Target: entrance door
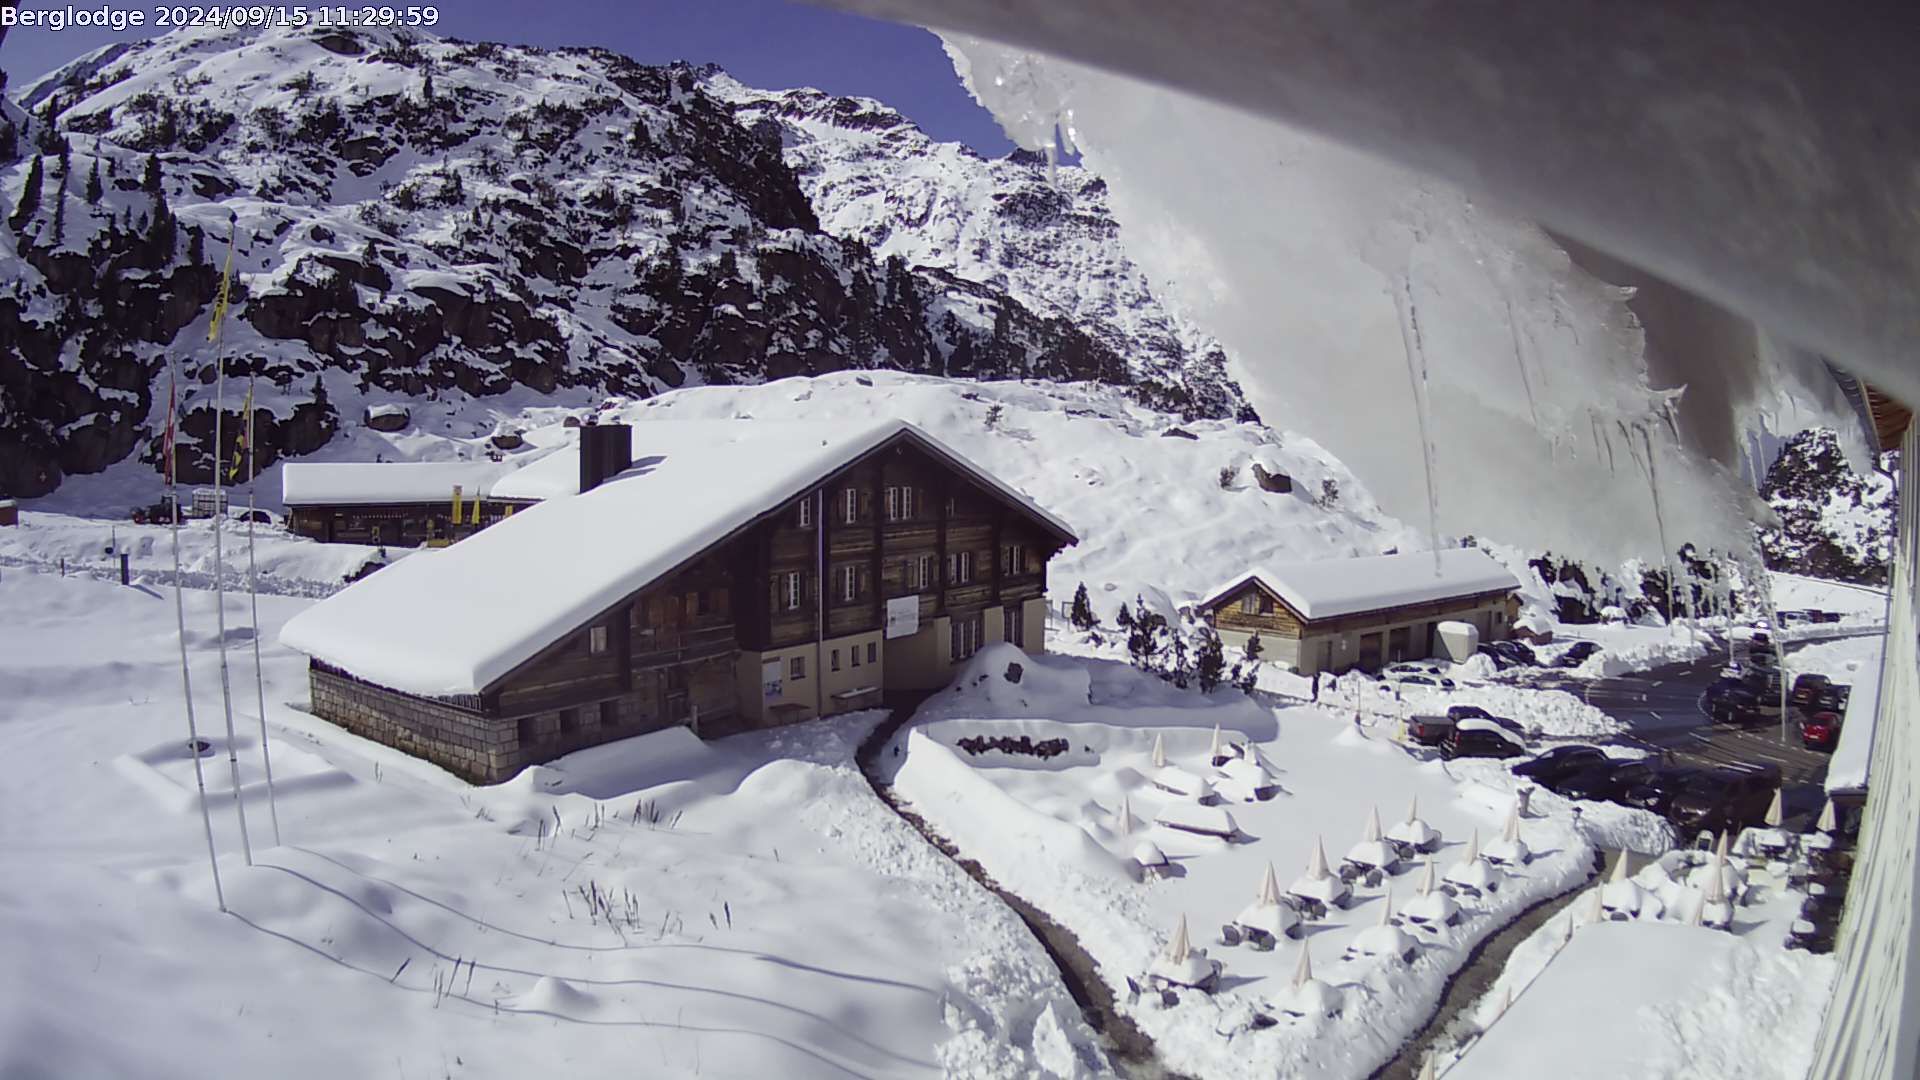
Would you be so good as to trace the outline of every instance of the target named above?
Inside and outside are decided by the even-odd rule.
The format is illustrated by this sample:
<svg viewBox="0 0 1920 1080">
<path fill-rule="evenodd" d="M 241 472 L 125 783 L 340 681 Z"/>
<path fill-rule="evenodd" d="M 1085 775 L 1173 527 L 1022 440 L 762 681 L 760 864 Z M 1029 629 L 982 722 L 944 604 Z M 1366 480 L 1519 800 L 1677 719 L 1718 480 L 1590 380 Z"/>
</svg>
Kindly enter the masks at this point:
<svg viewBox="0 0 1920 1080">
<path fill-rule="evenodd" d="M 1360 636 L 1357 666 L 1362 670 L 1369 673 L 1377 672 L 1382 665 L 1382 633 L 1375 632 Z"/>
<path fill-rule="evenodd" d="M 1391 629 L 1388 633 L 1388 655 L 1392 662 L 1401 662 L 1410 658 L 1410 629 L 1405 627 Z"/>
</svg>

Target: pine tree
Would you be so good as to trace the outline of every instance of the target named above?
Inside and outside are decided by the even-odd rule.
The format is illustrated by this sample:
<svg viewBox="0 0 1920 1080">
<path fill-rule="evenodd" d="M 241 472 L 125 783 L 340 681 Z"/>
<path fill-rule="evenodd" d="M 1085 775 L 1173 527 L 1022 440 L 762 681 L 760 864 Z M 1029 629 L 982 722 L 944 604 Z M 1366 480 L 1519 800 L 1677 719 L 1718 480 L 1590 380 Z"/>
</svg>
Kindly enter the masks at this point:
<svg viewBox="0 0 1920 1080">
<path fill-rule="evenodd" d="M 1143 596 L 1137 596 L 1128 639 L 1128 649 L 1133 665 L 1144 671 L 1159 674 L 1163 647 L 1161 639 L 1167 628 L 1166 619 L 1146 604 Z"/>
<path fill-rule="evenodd" d="M 58 248 L 64 241 L 65 208 L 67 189 L 67 179 L 64 171 L 56 192 L 52 224 L 51 246 Z"/>
<path fill-rule="evenodd" d="M 188 259 L 193 266 L 201 266 L 205 264 L 204 238 L 204 232 L 197 228 L 191 228 L 189 232 Z"/>
<path fill-rule="evenodd" d="M 104 194 L 104 190 L 100 172 L 99 161 L 97 156 L 93 161 L 85 186 L 85 196 L 89 204 L 97 205 Z"/>
<path fill-rule="evenodd" d="M 1116 624 L 1123 628 L 1130 630 L 1135 626 L 1135 621 L 1127 604 L 1123 600 L 1116 617 Z"/>
<path fill-rule="evenodd" d="M 149 193 L 158 194 L 162 189 L 162 169 L 160 160 L 156 154 L 149 154 L 146 162 L 142 185 L 143 190 Z"/>
<path fill-rule="evenodd" d="M 436 99 L 435 90 L 432 76 L 429 72 L 424 78 L 422 90 L 423 101 L 429 105 L 433 104 Z"/>
<path fill-rule="evenodd" d="M 1097 624 L 1097 620 L 1091 608 L 1089 595 L 1085 583 L 1081 582 L 1078 586 L 1072 600 L 1070 612 L 1070 622 L 1077 629 L 1084 631 L 1093 629 Z"/>
<path fill-rule="evenodd" d="M 1239 674 L 1235 683 L 1242 692 L 1251 693 L 1256 687 L 1260 658 L 1263 648 L 1259 636 L 1256 632 L 1249 639 L 1244 647 L 1241 661 L 1235 666 Z"/>
<path fill-rule="evenodd" d="M 71 162 L 71 147 L 68 139 L 63 134 L 57 141 L 58 159 L 61 177 L 64 184 L 70 174 Z"/>
<path fill-rule="evenodd" d="M 1177 688 L 1184 689 L 1188 687 L 1192 671 L 1189 661 L 1189 651 L 1184 633 L 1175 630 L 1171 635 L 1170 666 L 1163 676 L 1174 684 Z"/>
<path fill-rule="evenodd" d="M 1195 677 L 1201 692 L 1210 694 L 1220 685 L 1226 668 L 1226 663 L 1223 644 L 1217 633 L 1210 627 L 1202 626 L 1200 633 L 1200 644 L 1195 656 Z"/>
<path fill-rule="evenodd" d="M 18 234 L 32 218 L 40 205 L 44 180 L 44 157 L 36 154 L 29 167 L 29 171 L 18 203 L 9 223 Z"/>
</svg>

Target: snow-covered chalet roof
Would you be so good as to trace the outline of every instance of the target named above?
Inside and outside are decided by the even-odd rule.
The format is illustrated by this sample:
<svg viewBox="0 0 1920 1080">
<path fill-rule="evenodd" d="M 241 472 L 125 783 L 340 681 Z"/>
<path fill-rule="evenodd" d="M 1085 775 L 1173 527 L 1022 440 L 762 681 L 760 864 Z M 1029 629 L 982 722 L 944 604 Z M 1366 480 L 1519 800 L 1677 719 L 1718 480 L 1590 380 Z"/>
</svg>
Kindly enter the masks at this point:
<svg viewBox="0 0 1920 1080">
<path fill-rule="evenodd" d="M 476 462 L 297 462 L 285 464 L 282 471 L 282 499 L 288 506 L 362 504 L 450 502 L 452 487 L 459 485 L 465 498 L 483 497 L 498 479 L 516 470 L 517 463 L 480 461 Z"/>
<path fill-rule="evenodd" d="M 872 450 L 903 436 L 1019 506 L 1072 542 L 1076 537 L 1064 523 L 907 421 L 893 420 L 862 427 L 842 423 L 661 420 L 635 424 L 633 467 L 584 494 L 543 501 L 445 549 L 416 552 L 322 601 L 288 621 L 279 640 L 294 649 L 376 684 L 419 695 L 477 694 L 552 643 Z"/>
<path fill-rule="evenodd" d="M 1434 552 L 1426 551 L 1255 568 L 1210 591 L 1200 604 L 1209 608 L 1229 598 L 1249 581 L 1257 581 L 1306 620 L 1317 620 L 1451 598 L 1518 589 L 1521 583 L 1506 568 L 1477 548 L 1450 548 L 1439 551 L 1437 574 Z"/>
</svg>

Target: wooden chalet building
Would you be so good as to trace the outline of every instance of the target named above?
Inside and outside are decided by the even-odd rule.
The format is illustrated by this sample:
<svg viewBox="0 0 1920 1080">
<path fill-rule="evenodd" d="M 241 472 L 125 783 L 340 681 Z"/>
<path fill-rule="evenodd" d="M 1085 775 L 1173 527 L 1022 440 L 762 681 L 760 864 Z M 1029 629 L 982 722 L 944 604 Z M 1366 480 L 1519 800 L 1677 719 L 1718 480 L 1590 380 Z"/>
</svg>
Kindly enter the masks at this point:
<svg viewBox="0 0 1920 1080">
<path fill-rule="evenodd" d="M 849 425 L 739 421 L 660 421 L 601 429 L 616 443 L 632 430 L 632 452 L 583 453 L 578 494 L 532 504 L 450 548 L 411 555 L 305 611 L 286 626 L 281 640 L 309 655 L 313 713 L 363 735 L 429 759 L 475 782 L 498 782 L 525 766 L 595 744 L 682 723 L 711 736 L 876 705 L 886 690 L 938 688 L 984 644 L 1006 641 L 1036 653 L 1044 644 L 1047 561 L 1076 538 L 1064 523 L 916 427 L 897 421 L 849 431 Z"/>
<path fill-rule="evenodd" d="M 1256 633 L 1262 642 L 1262 657 L 1303 675 L 1357 668 L 1372 672 L 1387 664 L 1441 654 L 1436 627 L 1447 621 L 1474 624 L 1483 642 L 1508 638 L 1519 610 L 1518 581 L 1500 564 L 1476 548 L 1441 550 L 1437 574 L 1434 552 L 1414 552 L 1255 569 L 1212 591 L 1198 606 L 1226 644 L 1242 647 Z"/>
</svg>

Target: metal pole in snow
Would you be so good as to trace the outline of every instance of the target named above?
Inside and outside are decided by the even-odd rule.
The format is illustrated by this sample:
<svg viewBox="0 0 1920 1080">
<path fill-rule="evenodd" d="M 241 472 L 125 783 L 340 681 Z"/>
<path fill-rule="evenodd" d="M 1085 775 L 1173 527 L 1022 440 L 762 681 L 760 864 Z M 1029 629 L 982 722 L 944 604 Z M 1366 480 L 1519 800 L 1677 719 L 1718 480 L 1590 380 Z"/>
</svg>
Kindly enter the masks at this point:
<svg viewBox="0 0 1920 1080">
<path fill-rule="evenodd" d="M 247 430 L 247 467 L 249 472 L 247 526 L 248 574 L 253 653 L 260 732 L 260 746 L 275 847 L 282 843 L 277 815 L 277 799 L 273 784 L 264 701 L 264 685 L 261 661 L 257 590 L 257 562 L 255 552 L 255 525 L 257 480 L 255 435 L 252 404 L 256 374 L 251 372 L 249 376 Z"/>
<path fill-rule="evenodd" d="M 184 633 L 184 608 L 179 537 L 180 509 L 178 498 L 174 441 L 174 394 L 176 358 L 169 355 L 169 407 L 167 433 L 164 444 L 167 458 L 164 464 L 167 480 L 168 501 L 171 505 L 171 529 L 177 625 L 187 722 L 190 736 L 188 746 L 193 763 L 217 906 L 222 913 L 226 911 L 208 805 L 196 722 L 187 648 Z"/>
<path fill-rule="evenodd" d="M 226 515 L 221 481 L 224 398 L 224 374 L 223 351 L 219 343 L 219 325 L 225 310 L 228 279 L 231 269 L 234 240 L 231 227 L 226 268 L 210 334 L 216 343 L 214 351 L 216 367 L 215 434 L 212 454 L 214 475 L 213 518 L 214 562 L 219 665 L 223 710 L 228 741 L 228 754 L 234 806 L 236 811 L 246 864 L 251 867 L 252 860 L 238 765 L 227 647 L 224 595 L 223 526 Z"/>
</svg>

